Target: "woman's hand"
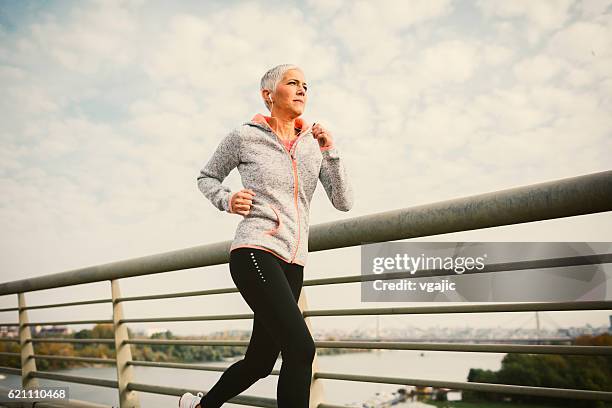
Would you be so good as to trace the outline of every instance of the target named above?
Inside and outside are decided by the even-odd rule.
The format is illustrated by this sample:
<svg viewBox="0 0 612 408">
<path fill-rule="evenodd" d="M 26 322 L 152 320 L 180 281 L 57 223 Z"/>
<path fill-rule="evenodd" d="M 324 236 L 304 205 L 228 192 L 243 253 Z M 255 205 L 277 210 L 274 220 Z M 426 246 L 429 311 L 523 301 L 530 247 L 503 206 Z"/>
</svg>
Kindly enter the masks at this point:
<svg viewBox="0 0 612 408">
<path fill-rule="evenodd" d="M 239 214 L 245 216 L 249 214 L 252 203 L 253 198 L 256 194 L 252 190 L 248 189 L 243 189 L 233 194 L 230 201 L 230 212 L 232 213 Z"/>
<path fill-rule="evenodd" d="M 312 133 L 314 138 L 318 141 L 320 148 L 330 148 L 333 144 L 333 140 L 332 136 L 324 127 L 317 123 L 312 126 Z"/>
</svg>

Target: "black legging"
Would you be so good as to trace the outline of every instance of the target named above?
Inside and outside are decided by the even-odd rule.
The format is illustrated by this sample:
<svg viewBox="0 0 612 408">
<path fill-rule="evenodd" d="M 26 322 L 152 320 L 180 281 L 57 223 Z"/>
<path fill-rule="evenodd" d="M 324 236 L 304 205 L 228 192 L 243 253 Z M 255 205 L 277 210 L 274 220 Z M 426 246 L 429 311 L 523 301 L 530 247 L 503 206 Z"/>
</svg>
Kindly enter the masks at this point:
<svg viewBox="0 0 612 408">
<path fill-rule="evenodd" d="M 258 380 L 270 374 L 280 352 L 282 352 L 282 363 L 277 388 L 277 404 L 279 408 L 307 408 L 309 404 L 312 364 L 316 351 L 315 344 L 297 304 L 303 281 L 303 267 L 296 264 L 290 264 L 263 250 L 248 248 L 236 248 L 230 254 L 230 271 L 233 280 L 243 297 L 254 313 L 253 327 L 250 341 L 244 357 L 227 368 L 216 384 L 201 400 L 201 408 L 221 407 L 223 403 L 247 389 Z"/>
</svg>

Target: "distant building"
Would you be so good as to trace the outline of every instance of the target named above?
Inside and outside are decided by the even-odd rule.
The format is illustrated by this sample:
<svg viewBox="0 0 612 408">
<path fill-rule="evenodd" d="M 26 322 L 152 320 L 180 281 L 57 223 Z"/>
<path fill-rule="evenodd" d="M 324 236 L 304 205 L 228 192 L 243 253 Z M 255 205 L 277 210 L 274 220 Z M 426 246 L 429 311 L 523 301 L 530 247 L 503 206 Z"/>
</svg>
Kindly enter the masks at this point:
<svg viewBox="0 0 612 408">
<path fill-rule="evenodd" d="M 39 325 L 34 327 L 33 334 L 39 336 L 58 336 L 72 334 L 74 331 L 70 329 L 65 326 L 41 326 Z"/>
<path fill-rule="evenodd" d="M 19 334 L 19 328 L 16 326 L 1 326 L 0 329 L 0 337 L 17 337 Z"/>
</svg>

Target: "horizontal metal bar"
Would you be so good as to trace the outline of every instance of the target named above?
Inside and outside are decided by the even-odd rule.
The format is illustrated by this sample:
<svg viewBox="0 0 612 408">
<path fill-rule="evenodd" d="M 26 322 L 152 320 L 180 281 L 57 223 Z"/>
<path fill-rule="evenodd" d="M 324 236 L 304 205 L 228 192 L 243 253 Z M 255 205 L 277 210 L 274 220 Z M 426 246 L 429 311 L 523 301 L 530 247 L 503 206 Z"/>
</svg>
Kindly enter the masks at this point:
<svg viewBox="0 0 612 408">
<path fill-rule="evenodd" d="M 463 231 L 597 213 L 612 210 L 612 170 L 518 187 L 418 206 L 406 209 L 401 209 L 321 224 L 311 227 L 309 235 L 309 252 L 356 246 L 366 243 L 384 242 Z"/>
<path fill-rule="evenodd" d="M 118 388 L 118 384 L 116 380 L 109 380 L 96 378 L 84 377 L 61 374 L 47 372 L 41 371 L 32 371 L 31 373 L 32 377 L 39 378 L 43 378 L 53 380 L 75 383 L 106 387 L 109 388 Z"/>
<path fill-rule="evenodd" d="M 84 305 L 104 303 L 112 303 L 112 299 L 108 298 L 109 299 L 101 299 L 85 301 L 80 301 L 61 303 L 46 304 L 42 305 L 27 306 L 21 309 L 27 309 L 31 310 L 34 309 L 49 308 L 66 307 L 71 306 Z"/>
<path fill-rule="evenodd" d="M 316 341 L 315 343 L 317 348 L 342 348 L 365 349 L 406 350 L 454 351 L 463 352 L 479 352 L 512 353 L 547 354 L 570 355 L 612 355 L 612 346 L 566 346 L 552 345 L 482 344 L 456 343 L 432 343 L 410 342 L 398 342 L 376 341 L 372 342 L 354 341 Z"/>
<path fill-rule="evenodd" d="M 0 327 L 18 327 L 19 325 L 19 323 L 0 323 Z"/>
<path fill-rule="evenodd" d="M 361 245 L 365 243 L 383 242 L 462 231 L 597 213 L 612 210 L 612 174 L 611 170 L 471 196 L 435 203 L 321 224 L 311 227 L 309 235 L 309 252 Z M 0 295 L 5 295 L 145 275 L 221 264 L 229 262 L 230 240 L 213 244 L 204 245 L 137 258 L 15 281 L 0 284 Z"/>
<path fill-rule="evenodd" d="M 486 304 L 450 305 L 380 308 L 334 309 L 322 310 L 308 310 L 303 312 L 304 317 L 315 316 L 334 316 L 367 315 L 412 314 L 471 313 L 498 312 L 552 311 L 601 310 L 612 309 L 612 301 L 591 301 L 587 302 L 537 302 Z M 251 319 L 255 316 L 252 312 L 242 314 L 220 315 L 188 316 L 145 318 L 119 319 L 119 323 L 164 322 L 197 321 Z"/>
<path fill-rule="evenodd" d="M 34 343 L 41 343 L 45 342 L 50 343 L 89 343 L 114 344 L 114 339 L 80 339 L 58 338 L 34 338 L 26 341 L 31 341 Z"/>
<path fill-rule="evenodd" d="M 109 299 L 102 299 L 83 301 L 68 302 L 62 303 L 58 303 L 39 305 L 27 306 L 20 309 L 25 310 L 29 309 L 30 310 L 35 309 L 48 308 L 63 307 L 72 306 L 93 304 L 104 303 L 112 303 L 112 299 L 108 298 Z M 0 309 L 0 312 L 19 311 L 20 307 L 10 308 Z"/>
<path fill-rule="evenodd" d="M 87 362 L 105 364 L 116 364 L 116 359 L 106 358 L 84 357 L 65 356 L 43 355 L 39 354 L 35 354 L 31 357 L 35 358 L 57 360 L 73 361 L 82 362 Z"/>
<path fill-rule="evenodd" d="M 68 321 L 46 322 L 37 322 L 27 323 L 23 326 L 36 326 L 61 325 L 84 324 L 112 324 L 114 320 L 110 319 L 105 319 L 103 320 L 92 320 L 72 321 Z"/>
<path fill-rule="evenodd" d="M 169 340 L 147 339 L 131 339 L 127 340 L 123 340 L 122 344 L 152 345 L 180 345 L 203 346 L 212 346 L 216 345 L 223 346 L 248 346 L 249 341 L 245 340 Z"/>
<path fill-rule="evenodd" d="M 516 353 L 545 354 L 578 355 L 612 355 L 612 346 L 569 346 L 547 345 L 524 345 L 492 344 L 446 343 L 398 342 L 374 341 L 315 341 L 315 347 L 320 348 L 342 348 L 365 349 L 408 350 L 450 351 L 473 352 Z M 175 340 L 139 339 L 123 341 L 127 344 L 148 345 L 161 345 L 220 346 L 248 346 L 249 341 L 245 340 Z"/>
<path fill-rule="evenodd" d="M 382 338 L 362 337 L 357 341 L 372 341 L 377 342 L 382 341 L 397 342 L 432 343 L 445 343 L 443 342 L 454 343 L 487 344 L 554 344 L 565 343 L 570 346 L 574 339 L 570 337 L 550 337 L 528 338 L 476 338 L 472 337 L 468 338 L 452 338 L 414 337 L 388 337 Z"/>
<path fill-rule="evenodd" d="M 542 269 L 612 263 L 612 254 L 599 254 L 594 255 L 552 258 L 534 260 L 486 264 L 482 270 L 473 269 L 465 271 L 462 275 L 508 272 L 520 270 Z M 415 276 L 411 271 L 390 272 L 378 274 L 370 274 L 352 275 L 327 278 L 321 278 L 304 281 L 303 286 L 325 285 L 364 282 L 380 280 L 390 280 L 406 278 L 418 280 L 424 278 L 437 277 L 458 276 L 454 271 L 435 269 L 424 269 L 419 271 L 419 275 Z"/>
<path fill-rule="evenodd" d="M 210 371 L 214 371 L 223 372 L 230 366 L 221 366 L 204 365 L 196 364 L 174 363 L 157 362 L 145 361 L 133 360 L 127 362 L 128 365 L 139 366 L 144 366 L 160 368 L 170 368 L 191 370 Z M 273 375 L 280 375 L 280 370 L 273 369 L 270 374 Z"/>
<path fill-rule="evenodd" d="M 0 296 L 10 294 L 28 292 L 47 289 L 126 278 L 201 267 L 227 263 L 231 241 L 227 241 L 166 252 L 132 259 L 124 260 L 62 272 L 0 284 Z"/>
<path fill-rule="evenodd" d="M 0 338 L 0 342 L 15 342 L 19 343 L 20 341 L 18 337 L 12 338 L 6 337 L 2 337 L 4 338 Z"/>
<path fill-rule="evenodd" d="M 319 379 L 329 379 L 392 384 L 420 386 L 427 386 L 443 388 L 489 392 L 550 397 L 569 399 L 612 401 L 612 392 L 581 390 L 539 387 L 498 384 L 467 382 L 457 382 L 407 378 L 372 376 L 318 372 L 314 374 L 314 378 Z"/>
<path fill-rule="evenodd" d="M 612 254 L 599 254 L 595 255 L 554 258 L 526 261 L 510 262 L 491 264 L 486 265 L 482 270 L 466 270 L 464 274 L 504 272 L 515 270 L 555 268 L 560 267 L 578 266 L 608 263 L 612 263 Z M 419 276 L 413 276 L 410 271 L 385 273 L 381 274 L 352 275 L 328 278 L 305 280 L 302 286 L 310 286 L 351 283 L 381 280 L 387 280 L 407 278 L 415 279 L 431 277 L 456 276 L 454 272 L 446 270 L 426 269 L 419 271 Z M 182 297 L 203 296 L 239 292 L 236 287 L 183 292 L 176 292 L 164 294 L 145 296 L 126 297 L 116 299 L 116 303 L 129 301 L 154 300 Z"/>
<path fill-rule="evenodd" d="M 0 352 L 0 356 L 13 357 L 20 357 L 21 355 L 21 353 L 13 352 Z"/>
<path fill-rule="evenodd" d="M 21 369 L 17 368 L 7 367 L 0 367 L 0 373 L 2 373 L 14 375 L 21 376 Z"/>
<path fill-rule="evenodd" d="M 121 324 L 125 323 L 148 322 L 167 322 L 190 321 L 224 320 L 228 320 L 253 319 L 253 313 L 247 313 L 245 314 L 215 315 L 201 316 L 185 316 L 169 317 L 147 318 L 119 319 L 118 323 Z"/>
<path fill-rule="evenodd" d="M 143 366 L 161 368 L 169 368 L 184 369 L 206 371 L 214 371 L 223 372 L 229 367 L 223 367 L 208 365 L 201 365 L 181 363 L 172 363 L 158 362 L 135 360 L 130 360 L 132 361 L 127 361 L 126 365 L 139 366 Z"/>
<path fill-rule="evenodd" d="M 337 316 L 360 315 L 381 315 L 404 314 L 434 314 L 457 313 L 479 313 L 502 312 L 565 311 L 590 310 L 608 310 L 612 309 L 612 301 L 583 301 L 579 302 L 539 302 L 479 304 L 453 305 L 420 306 L 400 307 L 372 308 L 338 309 L 316 310 L 308 310 L 303 312 L 304 317 L 317 316 Z"/>
<path fill-rule="evenodd" d="M 578 266 L 608 263 L 612 263 L 612 254 L 599 254 L 595 255 L 551 258 L 536 260 L 488 264 L 481 270 L 466 270 L 463 274 L 503 272 L 515 270 L 555 268 L 560 267 Z M 352 275 L 336 277 L 305 280 L 302 286 L 310 286 L 351 283 L 381 280 L 388 280 L 406 278 L 416 279 L 430 277 L 456 276 L 456 273 L 446 270 L 424 269 L 419 271 L 419 276 L 413 276 L 410 271 L 385 273 L 381 274 Z M 203 296 L 239 292 L 236 287 L 184 292 L 175 292 L 164 294 L 145 296 L 125 297 L 116 299 L 116 303 L 130 301 L 153 300 L 182 297 Z"/>
<path fill-rule="evenodd" d="M 229 293 L 238 292 L 238 289 L 234 287 L 230 288 L 222 288 L 202 290 L 197 291 L 179 292 L 175 292 L 163 294 L 142 296 L 120 297 L 115 300 L 115 303 L 132 301 L 151 300 L 155 300 L 171 298 L 184 297 L 198 296 L 220 294 L 225 294 Z"/>
<path fill-rule="evenodd" d="M 466 390 L 540 396 L 572 399 L 601 400 L 608 401 L 612 400 L 612 392 L 606 392 L 568 389 L 522 386 L 499 384 L 442 381 L 404 378 L 357 375 L 317 372 L 313 377 L 319 379 L 331 379 L 379 383 L 439 387 Z M 147 392 L 157 394 L 180 396 L 185 392 L 198 392 L 193 390 L 137 383 L 128 383 L 128 390 Z M 275 400 L 266 398 L 260 400 L 252 399 L 257 397 L 244 396 L 245 400 L 232 399 L 227 402 L 257 406 L 276 406 L 266 404 L 275 404 Z"/>
<path fill-rule="evenodd" d="M 127 384 L 127 389 L 131 391 L 138 391 L 162 395 L 180 396 L 186 392 L 191 392 L 195 394 L 198 392 L 204 392 L 201 390 L 187 389 L 138 383 L 131 382 Z M 226 401 L 230 403 L 261 407 L 277 408 L 276 400 L 271 398 L 253 396 L 239 395 Z"/>
</svg>

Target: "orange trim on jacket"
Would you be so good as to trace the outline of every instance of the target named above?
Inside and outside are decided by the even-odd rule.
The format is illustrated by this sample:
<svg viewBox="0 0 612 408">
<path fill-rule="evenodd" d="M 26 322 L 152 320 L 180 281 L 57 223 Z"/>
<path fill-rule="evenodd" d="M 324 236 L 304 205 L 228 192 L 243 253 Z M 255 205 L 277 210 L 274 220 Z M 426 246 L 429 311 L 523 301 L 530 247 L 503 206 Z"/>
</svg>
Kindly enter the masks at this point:
<svg viewBox="0 0 612 408">
<path fill-rule="evenodd" d="M 280 259 L 288 263 L 292 263 L 297 264 L 301 266 L 304 266 L 304 264 L 296 261 L 292 262 L 273 251 L 264 247 L 259 246 L 255 245 L 238 245 L 240 246 L 233 247 L 232 250 L 239 248 L 253 248 L 263 250 L 270 253 Z"/>
<path fill-rule="evenodd" d="M 295 119 L 295 127 L 300 130 L 296 137 L 290 141 L 290 145 L 287 147 L 287 142 L 279 137 L 273 130 L 270 124 L 272 121 L 272 117 L 263 115 L 258 113 L 252 119 L 253 122 L 262 124 L 270 128 L 272 131 L 283 144 L 292 161 L 292 169 L 294 181 L 294 204 L 297 217 L 296 217 L 298 225 L 297 230 L 297 242 L 290 262 L 294 263 L 299 248 L 300 238 L 300 231 L 301 227 L 300 222 L 300 214 L 298 200 L 299 181 L 296 161 L 295 158 L 295 152 L 291 154 L 291 148 L 304 130 L 310 127 L 303 119 L 299 117 Z"/>
</svg>

